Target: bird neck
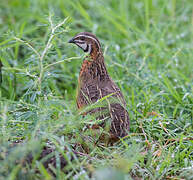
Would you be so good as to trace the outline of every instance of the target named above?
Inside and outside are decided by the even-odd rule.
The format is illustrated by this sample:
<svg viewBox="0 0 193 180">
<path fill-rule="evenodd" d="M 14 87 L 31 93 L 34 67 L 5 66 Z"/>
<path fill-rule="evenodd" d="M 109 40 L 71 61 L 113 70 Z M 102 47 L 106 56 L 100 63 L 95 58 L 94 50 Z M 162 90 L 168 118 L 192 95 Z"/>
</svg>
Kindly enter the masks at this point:
<svg viewBox="0 0 193 180">
<path fill-rule="evenodd" d="M 95 61 L 99 61 L 103 60 L 104 62 L 103 52 L 99 49 L 95 47 L 96 48 L 93 48 L 89 56 L 91 59 L 91 60 Z"/>
<path fill-rule="evenodd" d="M 107 70 L 104 62 L 104 58 L 102 53 L 100 52 L 96 54 L 92 54 L 92 53 L 84 59 L 80 72 L 79 80 L 84 81 L 84 82 L 92 80 L 103 81 L 107 80 L 109 78 Z"/>
</svg>

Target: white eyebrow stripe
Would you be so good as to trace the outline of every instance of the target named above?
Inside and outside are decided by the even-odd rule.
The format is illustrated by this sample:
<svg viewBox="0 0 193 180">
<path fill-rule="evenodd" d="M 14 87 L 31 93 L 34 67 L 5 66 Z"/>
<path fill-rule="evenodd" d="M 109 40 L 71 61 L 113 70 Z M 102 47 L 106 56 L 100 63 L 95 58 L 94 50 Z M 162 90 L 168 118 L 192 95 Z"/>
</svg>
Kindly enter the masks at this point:
<svg viewBox="0 0 193 180">
<path fill-rule="evenodd" d="M 77 36 L 76 37 L 76 38 L 81 37 L 85 37 L 89 38 L 93 40 L 97 43 L 97 44 L 100 49 L 100 46 L 97 40 L 94 38 L 90 36 L 86 35 L 79 35 Z"/>
<path fill-rule="evenodd" d="M 74 40 L 78 43 L 83 43 L 83 41 L 79 40 Z"/>
</svg>

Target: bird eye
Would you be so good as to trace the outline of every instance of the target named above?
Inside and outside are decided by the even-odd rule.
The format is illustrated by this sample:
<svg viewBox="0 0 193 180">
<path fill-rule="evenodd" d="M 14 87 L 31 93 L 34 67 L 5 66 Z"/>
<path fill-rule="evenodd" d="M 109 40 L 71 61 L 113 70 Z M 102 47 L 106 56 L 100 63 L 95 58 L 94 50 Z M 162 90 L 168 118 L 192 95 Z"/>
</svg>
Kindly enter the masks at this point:
<svg viewBox="0 0 193 180">
<path fill-rule="evenodd" d="M 84 37 L 80 37 L 80 40 L 85 40 L 85 38 Z"/>
</svg>

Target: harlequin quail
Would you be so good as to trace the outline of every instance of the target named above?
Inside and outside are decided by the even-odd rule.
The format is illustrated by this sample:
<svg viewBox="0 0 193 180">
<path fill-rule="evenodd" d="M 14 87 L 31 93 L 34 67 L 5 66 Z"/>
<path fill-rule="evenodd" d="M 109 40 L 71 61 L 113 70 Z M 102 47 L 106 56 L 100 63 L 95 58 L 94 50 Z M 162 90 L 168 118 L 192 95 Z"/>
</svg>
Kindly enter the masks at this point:
<svg viewBox="0 0 193 180">
<path fill-rule="evenodd" d="M 89 54 L 83 61 L 79 76 L 78 87 L 77 103 L 77 107 L 80 109 L 87 107 L 92 104 L 104 99 L 108 102 L 105 106 L 99 107 L 95 107 L 86 113 L 94 114 L 92 113 L 98 114 L 96 119 L 100 119 L 102 123 L 98 124 L 103 127 L 107 124 L 109 124 L 109 130 L 110 138 L 116 138 L 118 139 L 127 135 L 129 130 L 129 117 L 128 113 L 126 109 L 126 104 L 123 96 L 120 90 L 116 84 L 112 80 L 108 73 L 104 62 L 104 58 L 101 46 L 99 41 L 96 36 L 88 32 L 83 32 L 78 34 L 69 41 L 69 43 L 74 43 L 79 47 L 85 52 Z"/>
</svg>

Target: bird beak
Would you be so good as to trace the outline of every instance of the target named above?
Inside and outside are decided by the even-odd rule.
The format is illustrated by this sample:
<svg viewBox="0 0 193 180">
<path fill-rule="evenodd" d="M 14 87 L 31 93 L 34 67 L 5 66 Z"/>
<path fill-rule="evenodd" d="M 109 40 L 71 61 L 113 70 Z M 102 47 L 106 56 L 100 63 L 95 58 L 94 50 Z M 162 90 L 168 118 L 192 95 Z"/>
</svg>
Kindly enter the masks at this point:
<svg viewBox="0 0 193 180">
<path fill-rule="evenodd" d="M 73 38 L 69 40 L 68 43 L 75 43 L 74 39 Z"/>
</svg>

